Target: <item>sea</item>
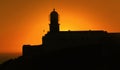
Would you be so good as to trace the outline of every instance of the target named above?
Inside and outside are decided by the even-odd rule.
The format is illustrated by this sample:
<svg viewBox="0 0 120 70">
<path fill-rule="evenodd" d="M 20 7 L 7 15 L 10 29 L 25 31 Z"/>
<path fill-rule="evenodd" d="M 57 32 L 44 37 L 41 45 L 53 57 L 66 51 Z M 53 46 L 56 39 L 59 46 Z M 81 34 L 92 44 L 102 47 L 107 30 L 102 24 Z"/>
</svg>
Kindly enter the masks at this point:
<svg viewBox="0 0 120 70">
<path fill-rule="evenodd" d="M 0 53 L 0 64 L 1 64 L 8 60 L 17 58 L 22 55 L 19 53 Z"/>
</svg>

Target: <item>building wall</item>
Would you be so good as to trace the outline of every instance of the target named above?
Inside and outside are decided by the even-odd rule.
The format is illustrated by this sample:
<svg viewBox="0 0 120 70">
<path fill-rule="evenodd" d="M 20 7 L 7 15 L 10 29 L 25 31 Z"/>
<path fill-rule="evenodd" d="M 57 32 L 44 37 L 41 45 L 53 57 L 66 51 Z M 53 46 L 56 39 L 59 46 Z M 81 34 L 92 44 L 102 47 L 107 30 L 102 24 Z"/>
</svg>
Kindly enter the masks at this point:
<svg viewBox="0 0 120 70">
<path fill-rule="evenodd" d="M 79 31 L 75 32 L 76 31 L 72 32 L 60 32 L 54 33 L 54 32 L 52 33 L 48 32 L 44 37 L 43 35 L 42 42 L 43 42 L 42 45 L 38 45 L 34 46 L 26 45 L 23 46 L 23 56 L 26 56 L 39 55 L 51 52 L 53 52 L 57 51 L 57 52 L 62 54 L 62 52 L 67 53 L 72 53 L 82 55 L 104 56 L 109 56 L 116 55 L 120 54 L 120 34 L 109 33 L 102 31 Z M 58 52 L 59 51 L 61 52 Z"/>
<path fill-rule="evenodd" d="M 32 45 L 24 45 L 23 48 L 23 56 L 32 56 L 35 55 L 33 56 L 38 55 L 42 54 L 44 49 L 42 45 L 30 46 Z"/>
</svg>

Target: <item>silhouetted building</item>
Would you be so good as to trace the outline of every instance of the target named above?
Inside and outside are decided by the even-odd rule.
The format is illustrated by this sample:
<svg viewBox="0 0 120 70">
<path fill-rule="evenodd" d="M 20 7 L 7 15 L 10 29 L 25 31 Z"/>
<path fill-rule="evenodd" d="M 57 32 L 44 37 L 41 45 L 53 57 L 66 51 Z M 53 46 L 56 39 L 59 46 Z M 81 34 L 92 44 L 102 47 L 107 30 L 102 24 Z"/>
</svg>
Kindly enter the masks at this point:
<svg viewBox="0 0 120 70">
<path fill-rule="evenodd" d="M 23 47 L 23 56 L 30 55 L 30 56 L 35 55 L 36 55 L 47 52 L 52 51 L 58 51 L 64 49 L 76 48 L 80 49 L 76 51 L 83 52 L 85 52 L 81 54 L 86 55 L 88 55 L 86 54 L 93 55 L 102 56 L 102 55 L 106 56 L 105 55 L 109 56 L 107 55 L 112 55 L 113 52 L 111 51 L 114 51 L 118 49 L 119 49 L 120 43 L 120 33 L 109 33 L 105 31 L 101 30 L 95 31 L 88 30 L 90 31 L 59 31 L 59 15 L 55 10 L 55 8 L 50 14 L 50 22 L 49 26 L 50 30 L 44 37 L 43 35 L 42 41 L 42 45 L 35 46 L 25 45 Z M 118 48 L 113 50 L 114 49 L 110 48 L 111 46 L 115 46 L 114 48 L 118 46 Z M 109 50 L 108 48 L 109 47 Z"/>
</svg>

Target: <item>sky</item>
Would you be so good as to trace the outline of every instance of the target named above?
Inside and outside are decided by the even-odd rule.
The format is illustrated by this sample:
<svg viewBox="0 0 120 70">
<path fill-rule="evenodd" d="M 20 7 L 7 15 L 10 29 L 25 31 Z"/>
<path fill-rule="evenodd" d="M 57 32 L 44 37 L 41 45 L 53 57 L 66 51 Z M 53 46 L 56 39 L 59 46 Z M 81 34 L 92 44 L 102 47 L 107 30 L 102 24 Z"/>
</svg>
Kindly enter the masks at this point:
<svg viewBox="0 0 120 70">
<path fill-rule="evenodd" d="M 22 53 L 22 46 L 30 44 L 31 45 L 37 45 L 42 44 L 42 36 L 44 36 L 49 30 L 49 25 L 50 21 L 49 20 L 50 13 L 54 7 L 59 14 L 60 31 L 65 31 L 72 30 L 70 31 L 81 30 L 104 30 L 110 32 L 120 32 L 120 0 L 0 0 L 0 53 Z"/>
</svg>

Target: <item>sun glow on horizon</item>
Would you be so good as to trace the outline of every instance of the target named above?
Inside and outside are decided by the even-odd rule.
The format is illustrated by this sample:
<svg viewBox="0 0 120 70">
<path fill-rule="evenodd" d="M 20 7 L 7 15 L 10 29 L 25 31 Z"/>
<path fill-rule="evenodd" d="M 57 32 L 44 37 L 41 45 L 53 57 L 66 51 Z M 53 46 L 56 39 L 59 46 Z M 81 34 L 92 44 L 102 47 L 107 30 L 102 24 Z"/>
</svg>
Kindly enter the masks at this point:
<svg viewBox="0 0 120 70">
<path fill-rule="evenodd" d="M 66 13 L 64 10 L 64 13 L 60 11 L 58 11 L 59 15 L 59 21 L 60 27 L 60 31 L 68 31 L 69 30 L 74 31 L 78 30 L 76 31 L 81 30 L 99 30 L 100 28 L 99 24 L 100 25 L 99 21 L 98 23 L 95 23 L 94 18 L 94 16 L 90 15 L 92 14 L 80 12 L 79 14 L 75 13 L 74 14 L 75 10 L 74 12 L 69 12 L 69 14 L 67 10 Z"/>
</svg>

